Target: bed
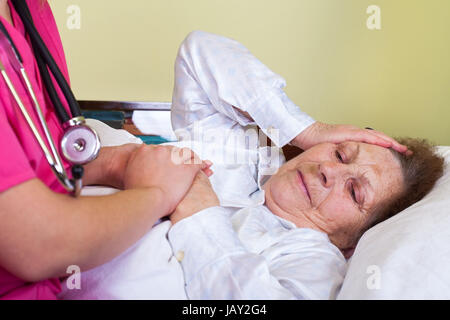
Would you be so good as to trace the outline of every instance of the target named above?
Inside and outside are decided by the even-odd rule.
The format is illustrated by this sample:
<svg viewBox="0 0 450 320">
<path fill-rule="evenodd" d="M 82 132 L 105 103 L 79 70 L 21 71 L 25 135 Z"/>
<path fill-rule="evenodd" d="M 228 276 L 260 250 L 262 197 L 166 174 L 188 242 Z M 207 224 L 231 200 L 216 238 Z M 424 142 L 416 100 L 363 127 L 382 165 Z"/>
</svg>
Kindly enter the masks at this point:
<svg viewBox="0 0 450 320">
<path fill-rule="evenodd" d="M 447 159 L 444 176 L 439 180 L 434 188 L 425 198 L 393 217 L 368 230 L 359 241 L 354 254 L 348 262 L 348 271 L 337 298 L 342 300 L 351 299 L 450 299 L 450 146 L 439 146 L 437 151 Z M 170 123 L 170 103 L 159 102 L 80 101 L 81 108 L 89 123 L 98 130 L 103 146 L 116 145 L 133 142 L 138 143 L 157 144 L 175 140 Z M 110 193 L 115 191 L 109 188 L 95 188 L 88 187 L 83 190 L 84 195 Z M 283 150 L 288 158 L 295 156 L 295 150 L 287 148 Z"/>
</svg>

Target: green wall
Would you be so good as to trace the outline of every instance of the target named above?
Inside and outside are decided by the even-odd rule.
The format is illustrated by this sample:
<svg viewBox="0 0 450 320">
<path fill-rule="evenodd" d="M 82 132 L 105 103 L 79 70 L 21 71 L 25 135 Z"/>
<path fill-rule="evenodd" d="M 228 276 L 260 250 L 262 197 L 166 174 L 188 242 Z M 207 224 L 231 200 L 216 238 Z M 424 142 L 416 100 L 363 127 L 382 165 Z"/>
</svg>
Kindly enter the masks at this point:
<svg viewBox="0 0 450 320">
<path fill-rule="evenodd" d="M 184 0 L 50 0 L 62 36 L 75 93 L 79 99 L 118 100 L 170 101 L 173 85 L 173 64 L 179 44 L 190 31 L 198 29 L 231 37 L 241 42 L 268 66 L 287 80 L 288 86 L 286 90 L 291 99 L 310 115 L 321 121 L 333 123 L 351 123 L 362 127 L 370 126 L 395 136 L 402 135 L 427 138 L 441 145 L 450 145 L 450 0 Z M 369 16 L 365 11 L 370 4 L 381 8 L 381 30 L 369 30 L 365 24 Z M 69 5 L 79 5 L 81 16 L 81 28 L 72 30 L 67 27 Z"/>
</svg>

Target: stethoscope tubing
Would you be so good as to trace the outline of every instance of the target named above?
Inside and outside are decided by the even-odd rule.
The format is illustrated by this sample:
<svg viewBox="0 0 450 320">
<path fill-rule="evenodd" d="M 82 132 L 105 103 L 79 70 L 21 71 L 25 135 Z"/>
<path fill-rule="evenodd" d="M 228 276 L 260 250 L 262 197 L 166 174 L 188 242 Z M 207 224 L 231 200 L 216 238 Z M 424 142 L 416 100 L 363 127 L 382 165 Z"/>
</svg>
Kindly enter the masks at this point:
<svg viewBox="0 0 450 320">
<path fill-rule="evenodd" d="M 64 186 L 67 191 L 74 192 L 74 186 L 69 179 L 66 172 L 52 139 L 51 138 L 48 127 L 45 122 L 40 108 L 28 78 L 24 69 L 22 74 L 32 97 L 35 108 L 39 116 L 39 119 L 46 136 L 48 142 L 53 152 L 50 152 L 39 131 L 32 120 L 30 115 L 6 72 L 3 62 L 0 59 L 0 71 L 5 81 L 25 119 L 38 143 L 43 151 L 45 156 L 53 171 L 62 185 Z"/>
<path fill-rule="evenodd" d="M 32 46 L 42 79 L 55 111 L 65 131 L 61 147 L 66 158 L 73 164 L 72 169 L 73 179 L 69 179 L 44 117 L 43 112 L 23 64 L 23 59 L 4 25 L 0 21 L 0 43 L 4 49 L 8 60 L 15 71 L 21 75 L 19 77 L 26 88 L 32 102 L 49 147 L 49 149 L 32 119 L 6 71 L 4 63 L 0 60 L 0 71 L 6 83 L 46 158 L 52 170 L 65 189 L 77 197 L 81 193 L 83 170 L 81 165 L 95 159 L 100 148 L 100 141 L 95 131 L 86 126 L 77 101 L 68 83 L 34 25 L 32 17 L 26 2 L 22 0 L 11 0 L 30 37 Z M 49 72 L 50 71 L 67 101 L 72 115 L 70 116 L 60 100 Z M 69 148 L 74 148 L 80 139 L 87 139 L 89 148 L 84 149 L 76 154 L 72 154 Z"/>
<path fill-rule="evenodd" d="M 79 105 L 72 91 L 57 64 L 51 55 L 35 26 L 32 20 L 31 14 L 25 2 L 20 0 L 13 0 L 12 2 L 26 29 L 30 36 L 37 59 L 41 72 L 45 69 L 44 74 L 48 74 L 46 67 L 48 66 L 58 84 L 66 99 L 73 117 L 81 116 L 81 113 Z M 59 114 L 64 114 L 65 110 L 58 99 L 51 98 L 55 108 Z M 57 95 L 50 77 L 48 75 L 47 87 L 50 87 L 54 92 Z M 60 119 L 63 124 L 70 118 L 68 117 L 65 119 Z M 46 65 L 44 69 L 42 63 Z"/>
</svg>

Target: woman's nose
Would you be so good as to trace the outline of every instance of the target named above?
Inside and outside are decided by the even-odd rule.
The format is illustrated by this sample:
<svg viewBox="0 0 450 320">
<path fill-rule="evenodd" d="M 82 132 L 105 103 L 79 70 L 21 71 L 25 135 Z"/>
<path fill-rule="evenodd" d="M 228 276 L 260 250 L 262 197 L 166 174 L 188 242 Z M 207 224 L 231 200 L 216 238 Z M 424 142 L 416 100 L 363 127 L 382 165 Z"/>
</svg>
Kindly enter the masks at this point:
<svg viewBox="0 0 450 320">
<path fill-rule="evenodd" d="M 325 161 L 320 163 L 319 162 L 318 175 L 319 173 L 319 178 L 323 186 L 327 188 L 331 186 L 335 183 L 337 177 L 338 177 L 342 174 L 344 169 L 345 169 L 345 164 L 333 162 L 331 161 Z"/>
</svg>

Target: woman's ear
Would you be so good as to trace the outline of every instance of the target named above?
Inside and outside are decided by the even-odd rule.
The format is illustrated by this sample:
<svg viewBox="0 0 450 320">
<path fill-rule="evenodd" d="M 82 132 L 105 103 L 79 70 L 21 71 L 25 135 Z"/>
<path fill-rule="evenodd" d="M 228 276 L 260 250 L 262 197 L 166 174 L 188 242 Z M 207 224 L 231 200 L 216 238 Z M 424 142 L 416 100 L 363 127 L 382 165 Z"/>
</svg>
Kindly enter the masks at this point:
<svg viewBox="0 0 450 320">
<path fill-rule="evenodd" d="M 355 246 L 353 247 L 347 248 L 345 249 L 341 249 L 341 251 L 344 256 L 347 260 L 350 259 L 353 254 L 355 250 Z"/>
</svg>

